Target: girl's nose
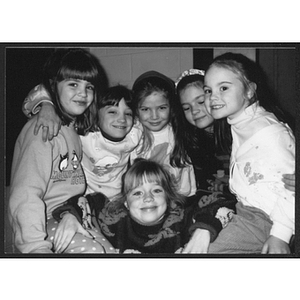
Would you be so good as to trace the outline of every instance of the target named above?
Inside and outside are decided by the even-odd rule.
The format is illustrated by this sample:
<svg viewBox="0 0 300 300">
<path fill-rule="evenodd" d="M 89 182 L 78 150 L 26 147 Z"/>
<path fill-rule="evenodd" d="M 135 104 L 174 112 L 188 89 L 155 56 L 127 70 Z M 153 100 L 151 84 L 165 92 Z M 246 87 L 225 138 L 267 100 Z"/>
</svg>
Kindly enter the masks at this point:
<svg viewBox="0 0 300 300">
<path fill-rule="evenodd" d="M 79 88 L 78 93 L 81 97 L 86 97 L 87 95 L 86 89 L 84 88 Z"/>
<path fill-rule="evenodd" d="M 151 113 L 151 119 L 157 119 L 158 118 L 158 114 L 157 114 L 156 110 L 152 110 Z"/>
<path fill-rule="evenodd" d="M 126 121 L 125 115 L 121 114 L 123 115 L 120 115 L 120 116 L 117 121 L 117 122 L 121 123 L 125 123 Z"/>
<path fill-rule="evenodd" d="M 144 198 L 144 202 L 152 202 L 153 200 L 153 196 L 151 192 L 150 192 L 146 194 Z"/>
<path fill-rule="evenodd" d="M 217 96 L 217 92 L 215 92 L 211 91 L 211 94 L 209 96 L 209 100 L 212 101 L 216 99 L 217 99 L 218 95 Z"/>
<path fill-rule="evenodd" d="M 192 106 L 191 110 L 193 115 L 197 114 L 200 110 L 200 107 L 198 106 Z"/>
</svg>

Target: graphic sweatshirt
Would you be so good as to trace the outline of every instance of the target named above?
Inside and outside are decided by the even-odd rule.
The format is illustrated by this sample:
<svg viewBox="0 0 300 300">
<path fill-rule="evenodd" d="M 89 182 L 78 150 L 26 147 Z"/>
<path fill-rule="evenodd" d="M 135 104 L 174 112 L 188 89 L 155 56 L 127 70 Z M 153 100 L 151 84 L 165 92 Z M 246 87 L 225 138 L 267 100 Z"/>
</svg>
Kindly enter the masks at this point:
<svg viewBox="0 0 300 300">
<path fill-rule="evenodd" d="M 26 123 L 16 141 L 12 165 L 11 182 L 9 202 L 9 218 L 13 228 L 15 239 L 15 245 L 22 253 L 51 253 L 52 243 L 46 240 L 47 235 L 46 226 L 46 218 L 51 217 L 54 209 L 61 205 L 66 200 L 75 195 L 84 193 L 86 185 L 83 171 L 80 162 L 82 158 L 82 146 L 78 135 L 72 126 L 62 126 L 58 136 L 51 141 L 42 142 L 42 130 L 35 137 L 34 130 L 36 121 L 34 117 Z"/>
</svg>

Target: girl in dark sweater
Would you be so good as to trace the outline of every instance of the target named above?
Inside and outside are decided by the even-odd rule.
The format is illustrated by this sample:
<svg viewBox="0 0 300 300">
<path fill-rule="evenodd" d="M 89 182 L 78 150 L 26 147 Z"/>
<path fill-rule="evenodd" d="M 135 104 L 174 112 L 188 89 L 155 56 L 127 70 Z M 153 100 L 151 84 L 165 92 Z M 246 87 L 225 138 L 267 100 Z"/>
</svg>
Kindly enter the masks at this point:
<svg viewBox="0 0 300 300">
<path fill-rule="evenodd" d="M 123 179 L 122 193 L 118 198 L 111 202 L 102 194 L 87 195 L 90 210 L 95 213 L 102 232 L 116 249 L 121 253 L 150 253 L 154 254 L 161 253 L 206 253 L 210 242 L 214 241 L 220 231 L 228 222 L 234 212 L 234 205 L 223 198 L 213 204 L 201 209 L 197 204 L 184 209 L 185 198 L 177 192 L 173 185 L 172 180 L 168 172 L 159 164 L 150 160 L 137 159 L 129 169 Z M 72 206 L 77 209 L 70 209 L 82 223 L 82 216 L 77 204 L 78 198 L 74 197 L 54 212 L 54 217 L 59 221 L 61 213 Z"/>
</svg>

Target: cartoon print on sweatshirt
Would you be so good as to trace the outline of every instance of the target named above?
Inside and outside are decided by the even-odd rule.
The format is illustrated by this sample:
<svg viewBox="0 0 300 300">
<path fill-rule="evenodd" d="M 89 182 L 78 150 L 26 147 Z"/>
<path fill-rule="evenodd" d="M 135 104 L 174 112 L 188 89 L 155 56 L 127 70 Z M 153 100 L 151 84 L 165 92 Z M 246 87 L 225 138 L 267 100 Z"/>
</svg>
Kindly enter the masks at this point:
<svg viewBox="0 0 300 300">
<path fill-rule="evenodd" d="M 114 153 L 114 149 L 110 149 L 110 150 L 103 149 L 103 145 L 100 145 L 96 144 L 94 150 L 95 152 L 91 151 L 92 153 L 88 155 L 86 150 L 85 158 L 89 158 L 88 159 L 91 164 L 90 168 L 94 174 L 100 177 L 105 176 L 105 175 L 115 171 L 115 167 L 118 166 L 123 167 L 122 163 L 124 158 L 127 154 L 125 150 L 125 153 L 120 153 L 119 149 L 116 150 L 116 153 Z M 125 162 L 124 165 L 126 164 Z"/>
<path fill-rule="evenodd" d="M 65 155 L 61 155 L 60 153 L 60 157 L 59 170 L 61 172 L 66 169 L 67 169 L 68 165 L 69 152 L 68 154 L 68 151 Z"/>
<path fill-rule="evenodd" d="M 51 177 L 51 180 L 53 180 L 53 182 L 59 182 L 67 180 L 68 178 L 72 178 L 71 183 L 72 185 L 76 185 L 85 183 L 85 179 L 84 174 L 81 168 L 79 168 L 81 159 L 77 154 L 75 150 L 73 150 L 72 155 L 71 162 L 69 162 L 70 157 L 68 152 L 65 154 L 60 154 L 59 157 L 59 162 L 57 168 L 59 170 L 53 170 Z M 71 166 L 71 168 L 67 167 Z"/>
<path fill-rule="evenodd" d="M 76 170 L 78 168 L 79 164 L 78 156 L 77 155 L 75 150 L 73 150 L 73 156 L 71 160 L 71 164 L 73 165 L 73 169 Z"/>
<path fill-rule="evenodd" d="M 92 172 L 100 177 L 105 176 L 103 175 L 110 173 L 112 170 L 113 172 L 114 164 L 115 166 L 118 162 L 118 160 L 116 158 L 108 156 L 98 160 L 97 162 L 92 158 L 90 158 L 91 161 L 94 165 Z"/>
<path fill-rule="evenodd" d="M 67 168 L 69 164 L 69 154 L 68 152 L 64 155 L 59 154 L 61 155 L 60 156 L 59 171 L 61 172 Z M 73 170 L 76 170 L 78 168 L 79 164 L 79 160 L 75 150 L 74 149 L 72 155 L 71 163 L 73 167 Z"/>
</svg>

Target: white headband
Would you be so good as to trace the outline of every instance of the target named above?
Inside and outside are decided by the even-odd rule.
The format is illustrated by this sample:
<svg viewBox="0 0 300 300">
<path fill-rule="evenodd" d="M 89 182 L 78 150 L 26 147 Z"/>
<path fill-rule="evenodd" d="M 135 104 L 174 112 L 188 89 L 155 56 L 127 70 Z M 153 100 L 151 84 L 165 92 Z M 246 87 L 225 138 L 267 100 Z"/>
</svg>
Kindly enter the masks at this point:
<svg viewBox="0 0 300 300">
<path fill-rule="evenodd" d="M 191 69 L 184 71 L 176 81 L 175 83 L 175 87 L 177 87 L 177 86 L 182 79 L 187 76 L 194 75 L 199 75 L 203 76 L 205 75 L 205 71 L 204 70 L 194 69 Z"/>
</svg>

